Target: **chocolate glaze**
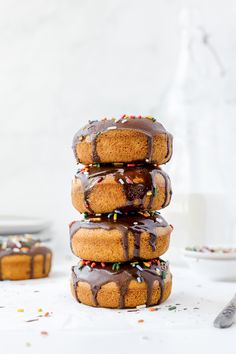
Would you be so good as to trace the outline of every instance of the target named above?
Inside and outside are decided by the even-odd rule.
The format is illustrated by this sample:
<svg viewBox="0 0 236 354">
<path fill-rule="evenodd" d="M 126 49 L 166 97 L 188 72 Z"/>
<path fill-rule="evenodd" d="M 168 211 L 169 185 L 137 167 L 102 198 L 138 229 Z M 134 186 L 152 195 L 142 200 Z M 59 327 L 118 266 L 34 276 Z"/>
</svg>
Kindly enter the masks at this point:
<svg viewBox="0 0 236 354">
<path fill-rule="evenodd" d="M 169 132 L 167 135 L 167 152 L 165 158 L 167 163 L 170 159 L 171 159 L 173 151 L 172 147 L 173 145 L 173 137 Z"/>
<path fill-rule="evenodd" d="M 148 152 L 146 158 L 146 162 L 152 162 L 153 144 L 154 137 L 160 134 L 166 134 L 167 140 L 167 147 L 166 162 L 168 162 L 171 157 L 172 153 L 172 135 L 166 131 L 162 124 L 156 121 L 154 118 L 152 119 L 145 117 L 129 117 L 127 116 L 117 120 L 115 119 L 106 119 L 99 121 L 91 121 L 83 128 L 78 131 L 74 137 L 72 147 L 77 161 L 79 161 L 76 151 L 76 145 L 82 141 L 83 141 L 86 136 L 90 137 L 92 145 L 92 155 L 94 164 L 101 161 L 97 153 L 97 139 L 100 134 L 104 132 L 115 129 L 124 130 L 134 130 L 140 132 L 144 134 L 148 137 Z"/>
<path fill-rule="evenodd" d="M 78 171 L 75 178 L 80 179 L 84 195 L 84 204 L 88 211 L 93 214 L 94 212 L 89 203 L 89 196 L 94 186 L 102 181 L 107 175 L 112 175 L 115 181 L 123 186 L 123 191 L 126 198 L 126 205 L 120 210 L 144 209 L 144 203 L 146 199 L 147 192 L 151 192 L 149 203 L 146 209 L 148 210 L 152 210 L 153 201 L 158 191 L 156 188 L 156 175 L 161 174 L 165 181 L 165 198 L 161 208 L 164 208 L 169 204 L 172 192 L 171 189 L 170 180 L 167 174 L 159 168 L 153 165 L 148 165 L 131 167 L 125 166 L 117 167 L 109 165 L 99 167 L 89 166 L 86 173 L 84 173 L 84 169 Z M 134 206 L 134 201 L 138 200 L 138 204 Z"/>
<path fill-rule="evenodd" d="M 102 286 L 108 283 L 112 282 L 116 283 L 120 293 L 119 304 L 119 308 L 125 308 L 125 297 L 128 291 L 129 285 L 132 280 L 145 282 L 147 287 L 147 296 L 146 305 L 150 306 L 151 304 L 153 288 L 155 281 L 159 282 L 161 293 L 160 297 L 157 302 L 158 304 L 162 301 L 164 285 L 164 279 L 169 271 L 167 262 L 160 260 L 158 264 L 153 262 L 149 268 L 144 268 L 143 266 L 130 263 L 122 263 L 119 270 L 113 270 L 111 264 L 106 264 L 105 268 L 98 264 L 97 264 L 95 268 L 91 268 L 87 266 L 82 267 L 78 266 L 72 266 L 72 280 L 76 298 L 80 303 L 80 301 L 77 295 L 77 287 L 79 282 L 86 282 L 90 285 L 93 298 L 94 306 L 98 306 L 97 295 Z"/>
<path fill-rule="evenodd" d="M 46 263 L 47 255 L 52 253 L 49 248 L 42 246 L 40 241 L 28 237 L 20 236 L 9 237 L 9 238 L 5 237 L 0 240 L 0 280 L 2 280 L 2 261 L 4 257 L 11 256 L 22 255 L 26 255 L 30 256 L 30 279 L 33 278 L 34 272 L 34 257 L 37 255 L 43 255 L 43 274 L 46 275 Z"/>
<path fill-rule="evenodd" d="M 74 234 L 80 229 L 97 229 L 101 228 L 107 230 L 111 230 L 116 229 L 120 231 L 122 235 L 122 245 L 125 259 L 128 260 L 129 251 L 128 248 L 128 235 L 130 231 L 134 237 L 134 253 L 133 257 L 138 260 L 140 256 L 140 242 L 141 234 L 145 232 L 149 233 L 149 243 L 154 252 L 156 248 L 157 231 L 157 227 L 166 227 L 169 225 L 162 216 L 158 212 L 154 212 L 148 218 L 138 213 L 132 212 L 127 215 L 123 214 L 122 215 L 118 214 L 117 222 L 111 217 L 110 219 L 105 213 L 99 216 L 100 221 L 93 221 L 94 217 L 89 217 L 85 220 L 73 222 L 70 226 L 70 236 L 72 240 Z"/>
</svg>

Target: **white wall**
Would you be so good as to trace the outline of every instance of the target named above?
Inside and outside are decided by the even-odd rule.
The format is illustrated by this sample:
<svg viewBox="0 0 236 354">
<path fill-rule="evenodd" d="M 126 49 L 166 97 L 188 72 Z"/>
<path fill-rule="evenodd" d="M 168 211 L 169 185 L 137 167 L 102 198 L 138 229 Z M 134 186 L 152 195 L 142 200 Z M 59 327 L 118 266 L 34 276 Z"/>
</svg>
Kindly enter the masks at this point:
<svg viewBox="0 0 236 354">
<path fill-rule="evenodd" d="M 233 0 L 218 1 L 208 0 L 89 0 L 36 0 L 8 1 L 0 0 L 0 186 L 0 214 L 31 214 L 45 216 L 54 221 L 58 243 L 63 247 L 68 248 L 68 222 L 77 216 L 70 203 L 70 182 L 76 168 L 71 149 L 72 138 L 77 129 L 89 119 L 95 119 L 107 116 L 118 116 L 124 113 L 157 115 L 163 95 L 171 83 L 175 71 L 179 48 L 179 36 L 178 15 L 182 7 L 197 7 L 208 30 L 214 45 L 220 53 L 225 66 L 229 70 L 234 69 L 236 52 L 236 6 Z"/>
</svg>

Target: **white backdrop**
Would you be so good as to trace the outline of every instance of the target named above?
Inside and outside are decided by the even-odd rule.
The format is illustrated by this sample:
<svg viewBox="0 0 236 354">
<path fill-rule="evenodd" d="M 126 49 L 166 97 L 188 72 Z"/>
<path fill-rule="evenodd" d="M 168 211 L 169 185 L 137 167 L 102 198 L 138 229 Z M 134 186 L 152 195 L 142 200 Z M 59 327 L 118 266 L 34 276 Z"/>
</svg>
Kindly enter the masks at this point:
<svg viewBox="0 0 236 354">
<path fill-rule="evenodd" d="M 70 203 L 70 183 L 76 167 L 71 149 L 72 138 L 77 129 L 89 119 L 95 119 L 107 116 L 118 116 L 124 113 L 137 114 L 158 115 L 162 100 L 171 85 L 176 68 L 180 45 L 179 14 L 181 7 L 198 8 L 215 48 L 220 53 L 226 70 L 233 70 L 235 65 L 236 47 L 236 8 L 233 0 L 218 1 L 214 0 L 98 0 L 38 0 L 6 1 L 0 0 L 0 146 L 0 214 L 25 214 L 44 216 L 54 221 L 55 236 L 61 249 L 68 250 L 68 223 L 77 216 Z M 226 84 L 235 92 L 235 83 L 229 79 Z M 165 116 L 160 119 L 165 125 Z M 229 98 L 234 102 L 236 97 Z"/>
</svg>

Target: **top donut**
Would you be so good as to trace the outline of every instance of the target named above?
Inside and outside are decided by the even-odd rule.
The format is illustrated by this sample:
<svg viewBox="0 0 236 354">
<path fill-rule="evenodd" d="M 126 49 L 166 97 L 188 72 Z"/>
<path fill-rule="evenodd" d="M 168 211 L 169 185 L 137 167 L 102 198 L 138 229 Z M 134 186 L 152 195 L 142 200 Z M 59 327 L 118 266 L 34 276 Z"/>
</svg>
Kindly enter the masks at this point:
<svg viewBox="0 0 236 354">
<path fill-rule="evenodd" d="M 168 162 L 172 155 L 172 135 L 166 131 L 162 124 L 158 122 L 153 117 L 131 116 L 124 115 L 118 119 L 113 118 L 109 119 L 104 118 L 100 121 L 91 121 L 84 127 L 75 134 L 73 141 L 73 149 L 77 161 L 84 164 L 107 163 L 116 163 L 139 162 L 154 163 L 158 165 L 164 164 Z"/>
</svg>

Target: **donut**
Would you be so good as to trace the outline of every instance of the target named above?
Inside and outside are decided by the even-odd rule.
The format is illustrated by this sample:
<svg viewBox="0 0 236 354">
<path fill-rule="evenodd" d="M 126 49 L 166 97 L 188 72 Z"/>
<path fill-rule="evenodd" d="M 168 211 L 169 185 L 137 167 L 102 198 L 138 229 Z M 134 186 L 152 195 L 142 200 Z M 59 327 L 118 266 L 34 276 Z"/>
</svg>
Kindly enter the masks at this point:
<svg viewBox="0 0 236 354">
<path fill-rule="evenodd" d="M 52 253 L 50 249 L 42 245 L 42 243 L 38 240 L 33 239 L 31 235 L 18 235 L 20 236 L 2 237 L 0 240 L 0 280 L 22 280 L 47 277 L 50 271 L 51 265 Z"/>
<path fill-rule="evenodd" d="M 111 264 L 105 263 L 97 263 L 81 260 L 78 265 L 72 267 L 72 277 L 71 284 L 72 294 L 78 302 L 95 307 L 116 308 L 131 308 L 143 305 L 149 306 L 159 304 L 165 301 L 170 296 L 172 285 L 172 276 L 170 272 L 168 263 L 160 259 L 154 259 L 150 261 L 127 263 L 115 263 Z"/>
<path fill-rule="evenodd" d="M 118 209 L 123 210 L 127 209 L 150 210 L 159 210 L 169 205 L 172 193 L 170 180 L 167 174 L 159 168 L 151 164 L 143 166 L 132 166 L 135 164 L 122 165 L 120 166 L 87 166 L 79 170 L 72 183 L 72 205 L 81 213 L 87 212 L 92 214 L 99 213 L 108 213 Z"/>
<path fill-rule="evenodd" d="M 172 135 L 166 131 L 162 124 L 158 122 L 152 117 L 138 117 L 125 115 L 118 119 L 104 119 L 100 121 L 91 121 L 83 128 L 76 133 L 73 140 L 73 148 L 76 160 L 84 164 L 123 162 L 131 162 L 139 161 L 151 163 L 155 163 L 159 165 L 166 163 L 170 160 L 172 153 Z"/>
<path fill-rule="evenodd" d="M 125 262 L 129 260 L 144 259 L 150 259 L 158 257 L 166 252 L 169 246 L 170 239 L 170 235 L 173 229 L 158 212 L 154 212 L 150 213 L 146 211 L 142 212 L 125 214 L 112 213 L 107 215 L 103 214 L 99 216 L 90 216 L 83 220 L 72 222 L 70 226 L 70 235 L 71 249 L 75 256 L 97 262 Z"/>
</svg>

